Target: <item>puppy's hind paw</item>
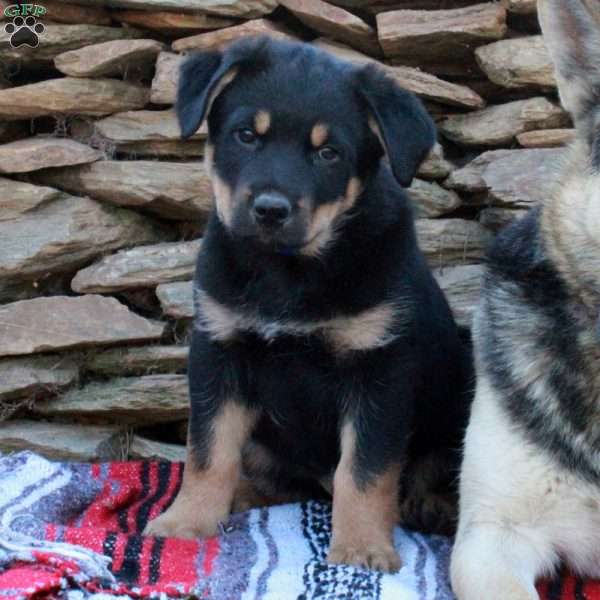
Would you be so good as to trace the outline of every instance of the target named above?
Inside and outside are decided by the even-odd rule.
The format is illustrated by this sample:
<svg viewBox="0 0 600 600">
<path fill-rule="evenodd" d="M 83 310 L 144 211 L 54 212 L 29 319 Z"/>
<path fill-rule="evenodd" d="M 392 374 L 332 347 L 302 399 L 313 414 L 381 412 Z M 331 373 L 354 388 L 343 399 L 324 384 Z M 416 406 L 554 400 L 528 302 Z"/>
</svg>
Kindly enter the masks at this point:
<svg viewBox="0 0 600 600">
<path fill-rule="evenodd" d="M 331 564 L 344 564 L 371 569 L 387 573 L 395 573 L 400 570 L 402 564 L 399 556 L 395 549 L 391 546 L 380 546 L 360 548 L 335 546 L 330 549 L 327 560 Z"/>
</svg>

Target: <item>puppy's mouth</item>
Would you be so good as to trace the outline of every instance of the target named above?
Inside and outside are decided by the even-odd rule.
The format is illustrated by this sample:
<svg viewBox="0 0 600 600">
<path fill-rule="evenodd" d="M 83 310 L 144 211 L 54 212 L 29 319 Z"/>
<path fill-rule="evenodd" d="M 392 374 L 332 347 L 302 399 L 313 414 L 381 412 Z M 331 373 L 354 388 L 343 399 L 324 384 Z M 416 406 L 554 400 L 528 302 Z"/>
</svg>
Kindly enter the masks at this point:
<svg viewBox="0 0 600 600">
<path fill-rule="evenodd" d="M 286 240 L 284 236 L 279 236 L 275 233 L 271 235 L 258 234 L 258 238 L 261 244 L 271 249 L 275 252 L 279 254 L 292 256 L 300 253 L 303 249 L 311 244 L 315 238 L 299 241 Z"/>
<path fill-rule="evenodd" d="M 311 245 L 323 233 L 320 232 L 308 239 L 292 236 L 287 235 L 282 231 L 272 231 L 259 229 L 261 230 L 247 231 L 241 234 L 238 230 L 238 236 L 245 239 L 249 242 L 257 243 L 267 251 L 284 256 L 293 256 L 301 254 L 303 250 Z"/>
<path fill-rule="evenodd" d="M 293 256 L 301 253 L 303 249 L 304 249 L 311 245 L 317 238 L 319 234 L 310 239 L 301 243 L 297 244 L 276 244 L 275 249 L 277 253 L 286 256 Z"/>
</svg>

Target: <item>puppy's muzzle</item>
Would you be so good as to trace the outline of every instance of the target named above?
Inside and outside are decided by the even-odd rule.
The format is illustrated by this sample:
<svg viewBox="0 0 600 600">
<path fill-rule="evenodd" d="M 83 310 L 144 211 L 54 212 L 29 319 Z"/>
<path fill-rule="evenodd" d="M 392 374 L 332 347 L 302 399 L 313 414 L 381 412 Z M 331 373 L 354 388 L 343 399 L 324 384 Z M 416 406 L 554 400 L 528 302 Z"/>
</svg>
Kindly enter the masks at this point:
<svg viewBox="0 0 600 600">
<path fill-rule="evenodd" d="M 284 196 L 276 192 L 260 193 L 254 200 L 252 208 L 252 214 L 256 223 L 262 227 L 270 229 L 278 229 L 284 226 L 288 221 L 291 215 L 292 209 L 290 201 Z"/>
</svg>

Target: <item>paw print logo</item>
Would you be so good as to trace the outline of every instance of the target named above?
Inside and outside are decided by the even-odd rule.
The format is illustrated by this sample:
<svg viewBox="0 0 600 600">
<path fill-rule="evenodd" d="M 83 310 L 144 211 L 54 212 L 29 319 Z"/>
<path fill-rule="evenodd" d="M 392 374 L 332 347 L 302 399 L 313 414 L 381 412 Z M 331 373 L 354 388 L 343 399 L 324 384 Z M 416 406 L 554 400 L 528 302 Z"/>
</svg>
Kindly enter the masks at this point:
<svg viewBox="0 0 600 600">
<path fill-rule="evenodd" d="M 11 23 L 7 23 L 4 28 L 5 32 L 10 35 L 10 43 L 13 48 L 17 48 L 25 45 L 35 49 L 39 43 L 39 35 L 43 34 L 46 27 L 33 16 L 30 15 L 25 18 L 21 16 L 16 16 Z"/>
</svg>

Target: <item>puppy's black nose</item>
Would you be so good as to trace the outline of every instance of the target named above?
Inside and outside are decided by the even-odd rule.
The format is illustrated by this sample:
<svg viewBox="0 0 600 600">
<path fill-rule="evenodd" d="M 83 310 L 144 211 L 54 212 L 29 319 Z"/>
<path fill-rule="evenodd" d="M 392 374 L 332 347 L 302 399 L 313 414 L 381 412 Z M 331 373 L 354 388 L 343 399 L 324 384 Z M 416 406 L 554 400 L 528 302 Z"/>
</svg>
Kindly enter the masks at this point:
<svg viewBox="0 0 600 600">
<path fill-rule="evenodd" d="M 283 225 L 285 221 L 289 218 L 291 211 L 291 206 L 289 200 L 284 196 L 276 192 L 260 193 L 254 200 L 253 209 L 253 213 L 256 220 L 260 225 L 275 227 Z"/>
</svg>

